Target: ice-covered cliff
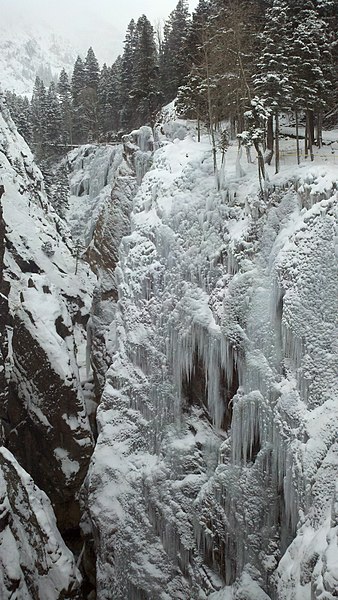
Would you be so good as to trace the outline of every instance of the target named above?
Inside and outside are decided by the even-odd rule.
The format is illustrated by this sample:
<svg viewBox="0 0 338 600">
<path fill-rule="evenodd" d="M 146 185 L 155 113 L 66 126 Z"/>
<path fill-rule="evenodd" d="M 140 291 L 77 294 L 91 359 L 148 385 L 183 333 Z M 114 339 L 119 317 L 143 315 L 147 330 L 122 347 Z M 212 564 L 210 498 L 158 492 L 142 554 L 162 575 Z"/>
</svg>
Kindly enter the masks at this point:
<svg viewBox="0 0 338 600">
<path fill-rule="evenodd" d="M 283 169 L 281 175 L 271 177 L 268 200 L 260 198 L 254 164 L 236 170 L 236 147 L 231 147 L 221 174 L 221 192 L 215 189 L 209 140 L 199 143 L 179 126 L 180 134 L 173 141 L 163 140 L 134 200 L 130 233 L 122 239 L 114 277 L 118 287 L 111 322 L 103 336 L 107 353 L 111 360 L 98 413 L 99 436 L 86 481 L 87 507 L 97 552 L 97 593 L 100 600 L 236 598 L 332 599 L 337 592 L 337 524 L 335 482 L 337 475 L 337 453 L 336 338 L 333 333 L 337 311 L 337 286 L 335 252 L 335 224 L 336 194 L 335 171 L 329 162 Z M 99 232 L 108 231 L 103 211 Z M 166 123 L 161 132 L 172 132 L 175 128 Z"/>
<path fill-rule="evenodd" d="M 52 600 L 62 598 L 79 598 L 81 575 L 77 568 L 72 554 L 65 545 L 57 528 L 54 513 L 47 497 L 34 483 L 30 476 L 23 470 L 10 452 L 6 448 L 0 447 L 0 591 L 2 599 L 30 600 L 34 598 Z"/>
<path fill-rule="evenodd" d="M 41 174 L 0 99 L 0 333 L 1 337 L 0 384 L 1 441 L 7 447 L 0 452 L 1 535 L 0 558 L 4 574 L 0 590 L 4 598 L 39 597 L 50 600 L 88 595 L 91 588 L 79 592 L 80 578 L 74 558 L 60 539 L 48 500 L 35 484 L 49 494 L 62 534 L 78 537 L 79 518 L 86 543 L 78 559 L 101 600 L 315 600 L 334 600 L 337 593 L 337 398 L 336 394 L 337 344 L 335 330 L 337 309 L 336 230 L 337 187 L 334 167 L 327 154 L 314 165 L 288 166 L 287 154 L 282 155 L 282 174 L 270 176 L 267 199 L 260 197 L 255 164 L 238 164 L 237 147 L 231 146 L 219 174 L 220 192 L 216 188 L 208 136 L 196 142 L 193 123 L 171 122 L 169 113 L 153 139 L 150 128 L 138 129 L 116 146 L 87 145 L 71 152 L 62 165 L 70 173 L 70 195 L 59 218 L 47 199 Z M 96 450 L 90 425 L 98 401 Z M 92 537 L 96 554 L 96 575 L 91 552 Z"/>
<path fill-rule="evenodd" d="M 19 136 L 0 95 L 0 185 L 1 207 L 0 215 L 1 371 L 1 442 L 8 450 L 2 452 L 1 475 L 1 500 L 4 510 L 1 528 L 3 535 L 0 553 L 4 571 L 0 584 L 0 598 L 20 598 L 43 597 L 49 599 L 77 596 L 80 578 L 72 556 L 61 540 L 50 504 L 37 485 L 48 494 L 56 514 L 59 528 L 66 534 L 77 530 L 80 518 L 79 493 L 93 447 L 93 438 L 89 423 L 87 402 L 91 402 L 93 384 L 86 379 L 86 326 L 89 316 L 95 279 L 89 268 L 77 260 L 67 228 L 59 218 L 46 198 L 42 177 L 24 140 Z M 33 483 L 23 468 L 33 477 Z"/>
</svg>

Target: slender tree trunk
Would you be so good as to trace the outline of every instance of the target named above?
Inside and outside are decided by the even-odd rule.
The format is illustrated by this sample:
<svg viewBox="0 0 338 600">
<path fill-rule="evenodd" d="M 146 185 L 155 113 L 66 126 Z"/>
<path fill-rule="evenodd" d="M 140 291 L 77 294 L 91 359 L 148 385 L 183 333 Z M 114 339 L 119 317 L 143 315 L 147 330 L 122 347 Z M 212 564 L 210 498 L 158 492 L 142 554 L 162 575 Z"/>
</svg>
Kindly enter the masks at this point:
<svg viewBox="0 0 338 600">
<path fill-rule="evenodd" d="M 321 148 L 322 146 L 322 111 L 318 111 L 317 116 L 317 142 L 318 148 Z"/>
<path fill-rule="evenodd" d="M 307 111 L 306 116 L 307 123 L 308 139 L 308 146 L 310 154 L 311 161 L 315 160 L 314 159 L 313 148 L 313 111 Z"/>
<path fill-rule="evenodd" d="M 209 71 L 209 61 L 208 54 L 205 48 L 205 62 L 206 70 L 207 92 L 208 112 L 209 120 L 210 132 L 212 143 L 213 162 L 214 170 L 215 175 L 217 171 L 217 153 L 215 136 L 213 112 L 211 94 L 210 76 Z"/>
<path fill-rule="evenodd" d="M 307 112 L 306 114 L 305 127 L 304 144 L 304 148 L 305 158 L 308 158 L 308 125 Z"/>
<path fill-rule="evenodd" d="M 273 117 L 272 115 L 268 117 L 267 126 L 267 131 L 266 144 L 268 152 L 268 157 L 266 161 L 270 166 L 273 155 L 274 150 L 273 135 Z"/>
<path fill-rule="evenodd" d="M 296 138 L 297 156 L 297 160 L 298 166 L 300 163 L 300 154 L 299 135 L 299 123 L 298 114 L 298 110 L 295 110 L 296 131 Z"/>
<path fill-rule="evenodd" d="M 202 141 L 201 140 L 201 134 L 200 121 L 200 117 L 198 117 L 197 124 L 198 138 L 198 142 Z"/>
<path fill-rule="evenodd" d="M 263 197 L 265 197 L 265 191 L 263 185 L 263 180 L 264 182 L 266 177 L 265 170 L 264 158 L 258 141 L 254 141 L 254 146 L 257 153 L 258 159 L 258 175 L 259 179 L 260 187 Z"/>
<path fill-rule="evenodd" d="M 275 173 L 279 172 L 280 161 L 279 142 L 279 116 L 278 111 L 276 111 L 275 116 Z"/>
<path fill-rule="evenodd" d="M 313 145 L 315 139 L 315 135 L 314 116 L 314 112 L 313 110 L 309 110 L 308 112 L 308 116 L 309 138 L 309 145 Z"/>
<path fill-rule="evenodd" d="M 234 115 L 230 115 L 230 135 L 231 139 L 234 139 L 236 135 L 236 128 L 235 121 L 235 117 Z"/>
</svg>

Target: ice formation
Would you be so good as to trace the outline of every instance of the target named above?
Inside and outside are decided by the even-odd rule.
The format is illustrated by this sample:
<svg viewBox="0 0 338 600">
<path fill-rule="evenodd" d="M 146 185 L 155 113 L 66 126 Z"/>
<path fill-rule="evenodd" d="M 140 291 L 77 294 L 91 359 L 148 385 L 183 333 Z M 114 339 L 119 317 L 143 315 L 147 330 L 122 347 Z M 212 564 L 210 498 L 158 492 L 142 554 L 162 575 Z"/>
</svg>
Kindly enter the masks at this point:
<svg viewBox="0 0 338 600">
<path fill-rule="evenodd" d="M 209 140 L 196 143 L 190 123 L 171 123 L 169 118 L 157 133 L 151 169 L 144 175 L 133 205 L 130 233 L 122 239 L 115 273 L 118 295 L 114 317 L 104 336 L 111 361 L 98 414 L 99 437 L 87 479 L 88 513 L 98 549 L 97 576 L 99 598 L 155 598 L 160 600 L 214 597 L 221 598 L 307 598 L 322 593 L 333 599 L 338 580 L 333 558 L 336 541 L 336 524 L 332 504 L 337 467 L 335 456 L 337 408 L 333 327 L 337 306 L 337 291 L 334 255 L 336 186 L 330 164 L 285 171 L 271 179 L 268 201 L 261 200 L 252 164 L 238 177 L 236 148 L 229 149 L 219 193 L 215 189 Z"/>
<path fill-rule="evenodd" d="M 92 535 L 96 552 L 97 599 L 102 600 L 231 600 L 286 600 L 335 599 L 337 587 L 337 407 L 336 384 L 337 345 L 334 330 L 337 311 L 336 230 L 337 184 L 331 162 L 282 168 L 281 174 L 270 177 L 268 198 L 260 197 L 255 164 L 243 165 L 234 146 L 229 147 L 216 189 L 209 138 L 205 135 L 197 143 L 194 123 L 175 120 L 170 106 L 154 133 L 146 126 L 124 137 L 122 145 L 80 147 L 67 156 L 72 194 L 66 216 L 74 237 L 88 247 L 84 255 L 96 276 L 75 255 L 66 227 L 47 202 L 40 172 L 3 109 L 0 120 L 0 156 L 5 192 L 0 222 L 0 265 L 4 283 L 0 299 L 7 320 L 0 320 L 0 335 L 9 343 L 0 357 L 26 416 L 13 409 L 11 439 L 18 440 L 27 418 L 49 441 L 49 457 L 66 490 L 77 489 L 93 444 L 87 413 L 102 392 L 97 415 L 98 439 L 82 492 L 82 527 L 87 542 Z M 53 594 L 79 583 L 73 559 L 58 540 L 60 562 L 65 565 L 65 579 L 60 578 L 58 560 L 46 575 Z M 31 346 L 54 384 L 49 396 L 39 369 L 29 363 Z M 28 490 L 34 485 L 9 454 L 4 454 Z M 15 569 L 27 570 L 27 557 L 21 547 Z M 58 538 L 52 526 L 51 540 Z"/>
</svg>

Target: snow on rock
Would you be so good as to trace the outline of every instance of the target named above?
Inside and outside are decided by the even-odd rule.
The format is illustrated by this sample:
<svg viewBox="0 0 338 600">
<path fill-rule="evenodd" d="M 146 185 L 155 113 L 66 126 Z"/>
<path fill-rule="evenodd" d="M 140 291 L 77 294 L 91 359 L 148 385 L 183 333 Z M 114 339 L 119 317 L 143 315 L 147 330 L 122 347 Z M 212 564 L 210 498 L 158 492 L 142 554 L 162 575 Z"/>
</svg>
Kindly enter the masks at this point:
<svg viewBox="0 0 338 600">
<path fill-rule="evenodd" d="M 337 403 L 334 374 L 336 355 L 334 320 L 337 310 L 337 282 L 334 257 L 336 190 L 333 168 L 323 162 L 319 167 L 286 168 L 279 176 L 270 175 L 269 196 L 265 202 L 259 195 L 255 164 L 239 168 L 236 147 L 230 147 L 220 174 L 220 192 L 216 192 L 210 145 L 205 136 L 200 144 L 188 126 L 177 136 L 168 119 L 161 141 L 134 201 L 130 233 L 122 239 L 115 274 L 118 296 L 113 318 L 104 335 L 107 355 L 112 357 L 98 414 L 99 437 L 86 481 L 88 512 L 85 522 L 91 523 L 97 550 L 98 599 L 203 599 L 216 592 L 215 598 L 274 598 L 308 600 L 311 593 L 333 600 L 336 583 L 334 512 L 332 506 L 337 468 L 335 456 Z"/>
<path fill-rule="evenodd" d="M 52 80 L 56 81 L 61 71 L 64 67 L 71 74 L 77 53 L 68 41 L 52 32 L 48 26 L 37 33 L 36 26 L 28 27 L 20 23 L 20 18 L 11 23 L 6 23 L 7 14 L 3 14 L 3 18 L 0 27 L 0 69 L 2 76 L 1 82 L 2 88 L 20 95 L 32 96 L 35 79 L 37 75 L 48 85 Z"/>
<path fill-rule="evenodd" d="M 153 145 L 153 135 L 150 127 L 142 127 L 123 138 L 123 143 L 112 145 L 86 145 L 72 151 L 67 155 L 67 164 L 70 174 L 70 189 L 71 193 L 69 207 L 65 217 L 71 228 L 73 237 L 79 239 L 85 250 L 85 257 L 98 279 L 95 291 L 91 316 L 88 326 L 91 361 L 94 367 L 95 385 L 97 398 L 101 395 L 106 371 L 109 363 L 105 341 L 105 330 L 114 318 L 117 295 L 117 284 L 115 271 L 121 239 L 130 232 L 130 215 L 133 199 L 145 173 L 150 168 Z"/>
<path fill-rule="evenodd" d="M 19 465 L 11 453 L 5 448 L 1 446 L 0 451 L 0 595 L 3 600 L 30 600 L 37 597 L 46 600 L 57 600 L 61 598 L 79 598 L 79 591 L 81 576 L 75 564 L 73 555 L 65 545 L 57 528 L 54 514 L 49 499 L 34 483 L 32 479 Z"/>
<path fill-rule="evenodd" d="M 85 379 L 84 348 L 86 344 L 86 325 L 88 321 L 95 278 L 83 261 L 77 261 L 68 229 L 47 201 L 42 177 L 25 142 L 18 133 L 0 96 L 0 183 L 3 187 L 1 228 L 3 236 L 4 253 L 1 265 L 2 278 L 1 291 L 6 300 L 3 314 L 5 335 L 5 370 L 7 395 L 1 407 L 1 416 L 5 431 L 4 443 L 33 477 L 35 482 L 47 492 L 52 500 L 61 528 L 73 527 L 79 519 L 78 501 L 75 497 L 86 471 L 93 444 L 83 390 Z M 71 462 L 79 466 L 70 473 L 68 463 L 53 451 L 61 447 Z"/>
</svg>

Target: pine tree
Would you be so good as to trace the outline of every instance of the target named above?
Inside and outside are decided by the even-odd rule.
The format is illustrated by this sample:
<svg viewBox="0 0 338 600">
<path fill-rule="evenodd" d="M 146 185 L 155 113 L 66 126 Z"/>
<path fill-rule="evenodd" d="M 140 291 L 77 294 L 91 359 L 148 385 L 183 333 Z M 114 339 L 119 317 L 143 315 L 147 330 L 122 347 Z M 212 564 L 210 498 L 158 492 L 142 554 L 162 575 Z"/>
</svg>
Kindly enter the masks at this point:
<svg viewBox="0 0 338 600">
<path fill-rule="evenodd" d="M 23 98 L 19 98 L 18 107 L 19 112 L 18 117 L 18 131 L 24 138 L 29 145 L 31 144 L 32 138 L 31 110 L 30 105 L 28 98 L 26 96 Z"/>
<path fill-rule="evenodd" d="M 7 106 L 10 112 L 12 118 L 15 123 L 19 133 L 23 136 L 29 145 L 32 141 L 32 136 L 31 113 L 29 99 L 25 96 L 26 97 L 17 96 L 14 92 L 6 91 L 5 96 Z"/>
<path fill-rule="evenodd" d="M 71 81 L 71 87 L 73 111 L 73 141 L 76 143 L 84 143 L 87 139 L 87 131 L 85 127 L 83 115 L 84 110 L 83 105 L 82 92 L 86 86 L 86 73 L 84 64 L 81 58 L 78 56 L 75 63 Z"/>
<path fill-rule="evenodd" d="M 90 47 L 87 53 L 84 66 L 85 66 L 85 87 L 89 87 L 97 91 L 99 81 L 100 77 L 100 71 L 99 64 L 96 57 L 92 47 Z"/>
<path fill-rule="evenodd" d="M 72 133 L 73 125 L 73 121 L 72 98 L 71 88 L 68 76 L 65 70 L 66 69 L 62 69 L 59 78 L 57 89 L 60 101 L 61 112 L 62 116 L 62 129 L 61 136 L 63 144 L 72 144 L 73 132 Z"/>
<path fill-rule="evenodd" d="M 46 99 L 46 143 L 51 146 L 59 146 L 62 141 L 62 115 L 59 101 L 57 96 L 55 83 L 51 81 L 48 91 Z"/>
<path fill-rule="evenodd" d="M 50 200 L 55 210 L 61 218 L 65 219 L 66 212 L 69 206 L 69 199 L 70 193 L 68 177 L 68 171 L 65 162 L 62 162 L 55 171 L 52 176 L 52 180 L 50 186 Z"/>
<path fill-rule="evenodd" d="M 267 12 L 264 30 L 261 36 L 263 43 L 261 54 L 257 66 L 257 71 L 253 78 L 256 93 L 265 101 L 265 105 L 271 108 L 271 114 L 267 123 L 267 145 L 268 155 L 267 162 L 270 164 L 274 149 L 273 120 L 273 113 L 275 117 L 275 141 L 276 173 L 279 169 L 279 114 L 281 110 L 290 109 L 292 104 L 293 85 L 290 79 L 290 63 L 287 48 L 287 41 L 290 36 L 290 12 L 286 2 L 282 0 L 274 0 L 272 7 Z"/>
<path fill-rule="evenodd" d="M 119 56 L 111 67 L 109 75 L 109 91 L 108 100 L 111 112 L 111 125 L 113 131 L 118 132 L 121 126 L 122 98 L 122 57 Z"/>
<path fill-rule="evenodd" d="M 109 101 L 110 97 L 110 70 L 104 62 L 101 70 L 100 75 L 97 92 L 98 100 L 98 112 L 99 130 L 100 134 L 104 134 L 111 130 L 111 109 Z"/>
<path fill-rule="evenodd" d="M 134 124 L 138 126 L 149 123 L 153 123 L 155 119 L 155 115 L 160 105 L 160 97 L 158 87 L 158 58 L 156 46 L 154 38 L 154 30 L 146 16 L 144 15 L 138 19 L 136 27 L 136 41 L 133 70 L 132 87 L 130 94 L 135 110 L 135 119 Z"/>
<path fill-rule="evenodd" d="M 38 158 L 42 157 L 46 145 L 47 137 L 47 98 L 45 86 L 41 79 L 37 75 L 35 82 L 31 104 L 32 126 L 32 135 L 35 152 Z"/>
<path fill-rule="evenodd" d="M 317 143 L 320 144 L 320 128 L 322 110 L 329 106 L 335 77 L 333 72 L 332 53 L 332 40 L 326 23 L 320 19 L 315 4 L 312 0 L 287 0 L 290 12 L 291 31 L 286 42 L 286 46 L 289 58 L 290 74 L 293 85 L 293 106 L 296 116 L 296 122 L 298 131 L 298 115 L 300 111 L 305 113 L 306 117 L 305 144 L 305 157 L 310 152 L 311 159 L 313 159 L 314 127 L 314 116 L 317 112 L 317 122 L 318 126 Z M 298 139 L 297 133 L 297 153 L 299 162 Z"/>
<path fill-rule="evenodd" d="M 201 74 L 199 69 L 193 68 L 186 79 L 186 83 L 179 88 L 175 105 L 177 112 L 187 118 L 197 119 L 198 125 L 198 141 L 200 141 L 200 123 L 208 121 L 208 110 L 207 97 L 205 87 L 205 81 Z"/>
<path fill-rule="evenodd" d="M 136 28 L 135 21 L 131 20 L 128 26 L 124 43 L 124 51 L 122 56 L 121 67 L 121 125 L 123 129 L 128 129 L 133 120 L 134 108 L 134 103 L 130 94 L 133 84 L 133 79 L 134 63 L 136 48 Z"/>
<path fill-rule="evenodd" d="M 186 0 L 179 0 L 175 9 L 170 15 L 164 27 L 164 39 L 161 46 L 160 59 L 160 70 L 162 82 L 162 89 L 164 96 L 164 101 L 167 102 L 175 98 L 178 88 L 182 85 L 187 74 L 189 66 L 187 60 L 185 51 L 190 25 L 190 17 Z"/>
</svg>

